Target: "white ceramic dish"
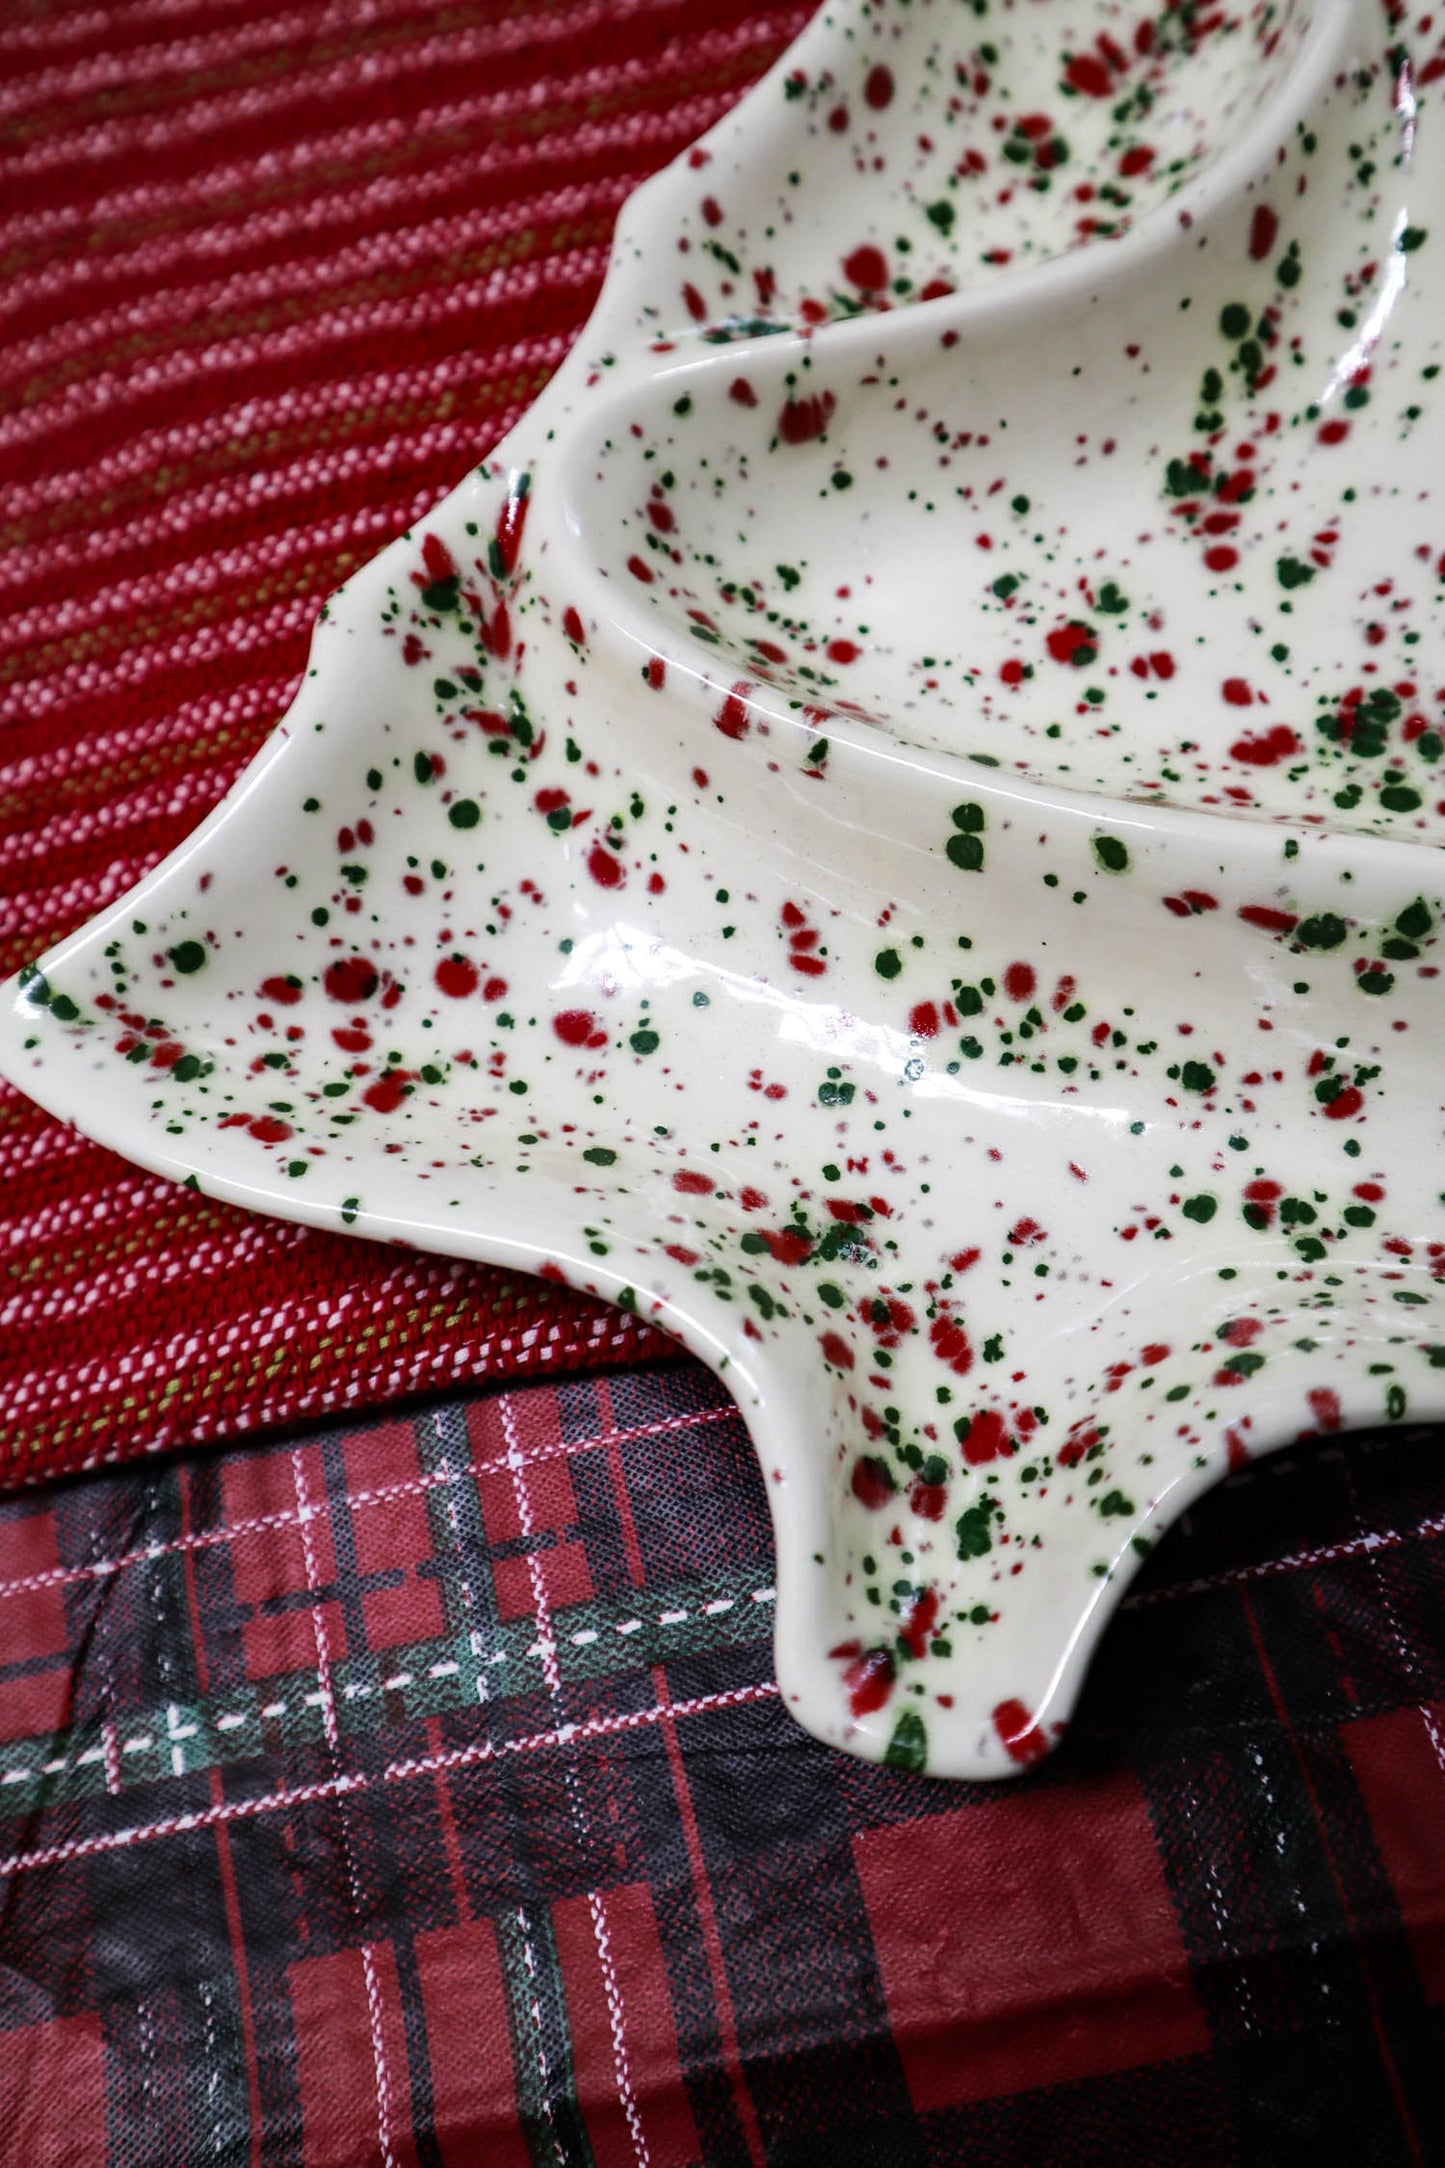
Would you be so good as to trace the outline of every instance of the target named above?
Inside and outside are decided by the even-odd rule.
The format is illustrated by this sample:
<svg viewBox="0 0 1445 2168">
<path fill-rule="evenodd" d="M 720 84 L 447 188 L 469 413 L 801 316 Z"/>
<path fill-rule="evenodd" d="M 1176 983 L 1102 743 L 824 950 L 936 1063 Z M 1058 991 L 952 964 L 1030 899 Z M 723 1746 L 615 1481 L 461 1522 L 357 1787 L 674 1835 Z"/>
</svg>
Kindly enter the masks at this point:
<svg viewBox="0 0 1445 2168">
<path fill-rule="evenodd" d="M 999 1775 L 1035 1760 L 1062 1731 L 1091 1649 L 1139 1554 L 1226 1467 L 1308 1430 L 1445 1413 L 1437 966 L 1443 790 L 1441 304 L 1432 264 L 1445 196 L 1431 53 L 1395 44 L 1366 0 L 1258 6 L 1249 17 L 1024 0 L 1000 9 L 856 6 L 826 13 L 732 117 L 630 204 L 602 303 L 572 358 L 510 440 L 326 607 L 299 700 L 222 807 L 137 890 L 6 989 L 0 1068 L 50 1109 L 147 1166 L 263 1211 L 563 1277 L 656 1318 L 724 1376 L 750 1425 L 775 1509 L 780 1681 L 801 1721 L 851 1751 L 955 1776 Z"/>
</svg>

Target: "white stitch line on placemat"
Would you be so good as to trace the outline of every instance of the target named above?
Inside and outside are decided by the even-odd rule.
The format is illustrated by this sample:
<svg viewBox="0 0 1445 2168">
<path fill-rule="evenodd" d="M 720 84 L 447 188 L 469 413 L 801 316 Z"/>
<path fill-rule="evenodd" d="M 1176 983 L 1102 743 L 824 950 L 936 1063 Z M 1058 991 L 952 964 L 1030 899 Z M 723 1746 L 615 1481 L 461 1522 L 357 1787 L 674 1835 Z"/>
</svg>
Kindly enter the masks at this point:
<svg viewBox="0 0 1445 2168">
<path fill-rule="evenodd" d="M 202 1551 L 246 1537 L 277 1532 L 325 1514 L 324 1506 L 309 1506 L 304 1516 L 300 1509 L 279 1508 L 273 1513 L 250 1516 L 217 1528 L 149 1544 L 117 1556 L 0 1580 L 0 1596 L 22 1594 L 89 1579 L 101 1579 L 169 1555 Z M 473 1479 L 477 1473 L 499 1471 L 511 1466 L 506 1453 L 459 1469 L 449 1468 L 359 1490 L 347 1498 L 352 1514 L 364 1507 L 390 1504 Z M 624 1443 L 708 1423 L 725 1422 L 736 1417 L 732 1404 L 636 1426 L 616 1435 Z M 594 1449 L 596 1440 L 584 1438 L 523 1449 L 523 1464 L 528 1466 Z"/>
<path fill-rule="evenodd" d="M 655 1706 L 569 1727 L 505 1741 L 498 1745 L 485 1741 L 391 1764 L 372 1776 L 342 1776 L 249 1799 L 226 1801 L 204 1809 L 94 1837 L 72 1839 L 0 1860 L 0 1878 L 107 1852 L 232 1821 L 253 1820 L 266 1813 L 371 1790 L 378 1784 L 410 1781 L 442 1772 L 486 1764 L 505 1755 L 538 1751 L 616 1735 L 659 1723 L 666 1717 L 688 1717 L 777 1697 L 777 1682 L 769 1681 L 677 1703 L 665 1710 Z"/>
<path fill-rule="evenodd" d="M 650 2158 L 631 2081 L 624 2034 L 622 1999 L 613 1964 L 601 1893 L 593 1889 L 587 1894 L 607 2002 L 618 2087 L 630 2131 L 639 2168 L 650 2168 Z"/>
</svg>

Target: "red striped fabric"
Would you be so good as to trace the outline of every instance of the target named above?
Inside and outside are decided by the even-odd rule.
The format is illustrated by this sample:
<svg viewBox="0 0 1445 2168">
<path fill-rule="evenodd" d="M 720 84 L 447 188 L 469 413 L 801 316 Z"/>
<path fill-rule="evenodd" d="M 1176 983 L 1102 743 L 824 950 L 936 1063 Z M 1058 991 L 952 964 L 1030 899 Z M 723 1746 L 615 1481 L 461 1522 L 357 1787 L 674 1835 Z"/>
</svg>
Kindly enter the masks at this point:
<svg viewBox="0 0 1445 2168">
<path fill-rule="evenodd" d="M 315 610 L 331 589 L 434 502 L 525 409 L 568 348 L 597 294 L 615 213 L 629 191 L 723 112 L 801 26 L 808 9 L 738 0 L 483 0 L 459 6 L 329 0 L 157 0 L 77 9 L 16 0 L 0 46 L 0 972 L 8 973 L 129 887 L 196 824 L 258 747 L 297 683 Z M 372 1406 L 456 1379 L 654 1357 L 668 1350 L 642 1327 L 535 1283 L 254 1220 L 136 1173 L 0 1089 L 0 1483 L 339 1409 Z"/>
</svg>

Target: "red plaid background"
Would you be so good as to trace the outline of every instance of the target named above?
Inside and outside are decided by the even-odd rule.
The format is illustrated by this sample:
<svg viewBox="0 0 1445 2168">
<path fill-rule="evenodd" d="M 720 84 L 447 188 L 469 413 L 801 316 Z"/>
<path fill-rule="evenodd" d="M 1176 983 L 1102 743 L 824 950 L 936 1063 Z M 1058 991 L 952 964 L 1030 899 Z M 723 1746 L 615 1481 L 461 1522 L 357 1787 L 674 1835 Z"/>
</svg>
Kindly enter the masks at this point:
<svg viewBox="0 0 1445 2168">
<path fill-rule="evenodd" d="M 513 1390 L 255 1447 L 107 1473 L 0 1506 L 0 2157 L 28 2168 L 250 2161 L 641 2168 L 1109 2162 L 1423 2164 L 1445 2158 L 1445 1635 L 1445 1437 L 1406 1431 L 1307 1448 L 1235 1478 L 1162 1547 L 1111 1630 L 1077 1724 L 1054 1762 L 1010 1787 L 954 1787 L 854 1763 L 807 1740 L 780 1706 L 771 1673 L 772 1553 L 762 1484 L 733 1405 L 691 1366 Z"/>
<path fill-rule="evenodd" d="M 139 0 L 83 7 L 7 0 L 0 40 L 0 975 L 8 973 L 130 885 L 190 831 L 261 743 L 301 675 L 312 618 L 328 592 L 444 494 L 525 409 L 567 350 L 599 289 L 615 213 L 628 192 L 727 109 L 807 17 L 808 7 L 743 0 L 476 0 L 436 9 L 415 0 Z M 0 1483 L 361 1404 L 460 1379 L 662 1356 L 667 1348 L 641 1327 L 534 1282 L 261 1222 L 143 1175 L 70 1135 L 0 1085 Z"/>
</svg>

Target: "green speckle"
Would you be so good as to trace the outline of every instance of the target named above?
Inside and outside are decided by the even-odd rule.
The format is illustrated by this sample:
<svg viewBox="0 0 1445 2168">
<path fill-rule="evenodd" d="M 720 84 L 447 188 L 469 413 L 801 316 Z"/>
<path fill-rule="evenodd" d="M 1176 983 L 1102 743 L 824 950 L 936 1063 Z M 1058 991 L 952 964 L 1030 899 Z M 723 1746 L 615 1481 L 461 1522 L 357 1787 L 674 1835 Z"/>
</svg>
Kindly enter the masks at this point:
<svg viewBox="0 0 1445 2168">
<path fill-rule="evenodd" d="M 468 798 L 456 801 L 448 808 L 448 817 L 451 825 L 460 830 L 471 830 L 479 824 L 481 817 L 481 810 L 476 801 Z"/>
<path fill-rule="evenodd" d="M 600 1167 L 606 1167 L 615 1164 L 617 1157 L 616 1150 L 602 1146 L 594 1146 L 585 1149 L 582 1154 L 583 1160 Z"/>
<path fill-rule="evenodd" d="M 1202 1193 L 1184 1201 L 1181 1209 L 1185 1217 L 1202 1226 L 1212 1220 L 1218 1209 L 1216 1197 L 1208 1193 Z"/>
<path fill-rule="evenodd" d="M 1100 866 L 1110 873 L 1118 874 L 1126 871 L 1130 863 L 1129 851 L 1122 840 L 1112 835 L 1099 835 L 1091 839 L 1093 853 Z"/>
<path fill-rule="evenodd" d="M 923 1773 L 927 1760 L 927 1735 L 923 1720 L 914 1710 L 905 1709 L 898 1717 L 884 1757 L 887 1766 L 913 1773 Z"/>
<path fill-rule="evenodd" d="M 955 1528 L 958 1558 L 965 1561 L 986 1555 L 993 1547 L 990 1529 L 991 1501 L 986 1499 L 981 1503 L 969 1508 L 960 1517 Z"/>
<path fill-rule="evenodd" d="M 207 951 L 201 943 L 193 940 L 186 940 L 168 950 L 170 960 L 176 970 L 184 975 L 192 975 L 207 963 Z"/>
<path fill-rule="evenodd" d="M 902 970 L 902 960 L 897 949 L 888 948 L 877 953 L 874 960 L 874 967 L 877 974 L 887 980 L 895 979 Z"/>
</svg>

